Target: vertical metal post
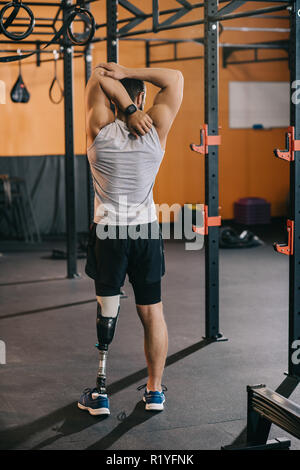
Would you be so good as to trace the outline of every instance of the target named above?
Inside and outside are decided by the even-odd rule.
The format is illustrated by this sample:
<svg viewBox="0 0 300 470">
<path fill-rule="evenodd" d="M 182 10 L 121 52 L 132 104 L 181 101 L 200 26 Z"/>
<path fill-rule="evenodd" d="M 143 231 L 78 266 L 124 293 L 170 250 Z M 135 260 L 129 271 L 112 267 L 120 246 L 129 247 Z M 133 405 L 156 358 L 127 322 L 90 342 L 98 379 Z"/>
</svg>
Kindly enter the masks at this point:
<svg viewBox="0 0 300 470">
<path fill-rule="evenodd" d="M 148 41 L 145 41 L 145 49 L 146 63 L 146 67 L 150 67 L 150 45 Z"/>
<path fill-rule="evenodd" d="M 214 16 L 218 10 L 218 0 L 205 1 L 204 13 L 205 21 L 205 38 L 204 42 L 205 58 L 205 122 L 208 126 L 208 135 L 218 135 L 218 87 L 219 65 L 219 41 L 218 22 L 212 22 L 208 19 Z M 206 303 L 205 307 L 206 313 L 206 326 L 205 337 L 208 339 L 218 340 L 223 339 L 222 335 L 219 331 L 219 227 L 210 227 L 207 236 L 205 236 L 205 280 Z M 209 146 L 208 154 L 205 157 L 205 203 L 208 207 L 208 216 L 219 216 L 218 167 L 218 146 Z"/>
<path fill-rule="evenodd" d="M 67 252 L 67 278 L 73 278 L 77 276 L 77 241 L 76 218 L 75 174 L 74 136 L 73 111 L 73 49 L 69 40 L 65 34 L 63 45 L 64 81 L 64 107 L 65 129 L 65 179 L 66 213 Z M 72 5 L 72 0 L 63 0 L 63 21 L 67 20 L 69 15 L 68 6 Z"/>
<path fill-rule="evenodd" d="M 295 151 L 295 160 L 290 163 L 290 217 L 294 222 L 294 254 L 289 257 L 290 266 L 289 293 L 290 291 L 289 302 L 289 375 L 295 376 L 300 378 L 300 364 L 292 359 L 295 352 L 295 342 L 300 339 L 300 151 Z M 292 88 L 295 81 L 300 79 L 300 0 L 293 1 L 290 20 L 291 22 L 290 53 L 291 93 L 295 92 Z M 295 139 L 300 141 L 300 103 L 294 98 L 291 102 L 291 125 L 295 127 Z M 299 87 L 298 82 L 296 82 L 298 89 Z"/>
<path fill-rule="evenodd" d="M 87 190 L 87 194 L 88 216 L 88 230 L 93 222 L 94 210 L 94 190 L 92 177 L 91 173 L 88 159 L 86 157 Z M 84 56 L 85 72 L 85 83 L 87 84 L 92 72 L 92 48 L 90 44 L 86 47 Z M 89 7 L 88 3 L 85 7 Z"/>
<path fill-rule="evenodd" d="M 118 44 L 117 33 L 118 29 L 117 25 L 118 9 L 118 0 L 106 0 L 107 22 L 107 62 L 118 62 Z"/>
</svg>

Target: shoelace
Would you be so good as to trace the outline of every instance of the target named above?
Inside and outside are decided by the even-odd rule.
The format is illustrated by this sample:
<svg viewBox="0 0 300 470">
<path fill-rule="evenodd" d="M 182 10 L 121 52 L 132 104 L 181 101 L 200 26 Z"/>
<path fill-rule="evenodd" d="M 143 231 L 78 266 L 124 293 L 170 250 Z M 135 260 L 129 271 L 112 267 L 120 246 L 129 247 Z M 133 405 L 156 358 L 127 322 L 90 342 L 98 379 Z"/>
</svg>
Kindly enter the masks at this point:
<svg viewBox="0 0 300 470">
<path fill-rule="evenodd" d="M 139 391 L 146 388 L 147 386 L 147 384 L 144 384 L 137 387 L 138 392 Z M 162 388 L 162 392 L 164 392 L 168 390 L 166 386 L 162 384 L 161 386 Z"/>
</svg>

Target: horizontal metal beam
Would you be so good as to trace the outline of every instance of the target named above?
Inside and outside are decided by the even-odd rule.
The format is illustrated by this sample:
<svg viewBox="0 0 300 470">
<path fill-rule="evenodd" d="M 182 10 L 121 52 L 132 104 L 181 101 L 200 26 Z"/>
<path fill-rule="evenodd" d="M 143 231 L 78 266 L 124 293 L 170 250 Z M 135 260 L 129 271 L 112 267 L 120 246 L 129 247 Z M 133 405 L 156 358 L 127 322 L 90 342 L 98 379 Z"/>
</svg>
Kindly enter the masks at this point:
<svg viewBox="0 0 300 470">
<path fill-rule="evenodd" d="M 37 21 L 49 21 L 53 22 L 53 18 L 45 17 L 35 17 L 35 22 L 36 20 L 35 28 L 38 24 Z M 18 17 L 17 20 L 20 21 L 27 21 L 26 25 L 28 25 L 28 23 L 29 17 Z M 76 18 L 72 21 L 75 22 L 82 22 L 82 20 L 80 19 L 76 19 Z M 56 18 L 56 21 L 64 22 L 62 18 Z M 14 23 L 9 26 L 11 27 L 15 26 L 15 23 Z M 7 17 L 2 18 L 7 21 L 8 17 Z"/>
<path fill-rule="evenodd" d="M 0 44 L 11 44 L 9 45 L 16 44 L 22 44 L 41 45 L 45 45 L 49 43 L 49 41 L 31 40 L 22 40 L 18 41 L 6 40 L 0 40 Z M 52 43 L 53 46 L 53 44 L 60 45 L 60 43 L 56 42 L 57 43 Z"/>
<path fill-rule="evenodd" d="M 181 61 L 193 60 L 204 59 L 204 56 L 192 56 L 188 57 L 178 57 L 174 59 L 167 59 L 155 60 L 151 60 L 148 62 L 149 64 L 162 63 L 174 62 Z"/>
<path fill-rule="evenodd" d="M 17 52 L 28 53 L 34 52 L 37 50 L 35 49 L 27 49 L 20 48 L 16 49 L 0 49 L 0 53 L 19 53 Z M 39 54 L 49 54 L 53 55 L 54 52 L 56 52 L 60 54 L 63 53 L 59 50 L 61 49 L 55 49 L 47 50 L 49 49 L 44 50 L 40 49 L 42 50 L 39 50 Z M 78 51 L 74 50 L 74 54 L 79 54 L 83 55 L 85 53 L 84 52 L 80 50 Z M 61 58 L 59 57 L 56 59 L 58 60 Z"/>
<path fill-rule="evenodd" d="M 224 26 L 226 27 L 222 27 L 222 32 L 225 31 L 230 31 L 249 32 L 271 32 L 282 33 L 286 33 L 290 32 L 290 28 L 278 28 L 258 27 L 228 27 Z"/>
<path fill-rule="evenodd" d="M 80 58 L 84 57 L 84 52 L 81 52 L 81 53 L 77 51 L 77 54 L 74 53 L 73 58 L 74 59 Z M 22 67 L 24 65 L 29 65 L 36 64 L 36 62 L 34 61 L 25 61 L 22 63 Z M 54 62 L 54 59 L 50 59 L 44 59 L 40 60 L 40 63 L 43 63 Z M 55 59 L 59 61 L 64 59 L 62 58 L 64 57 L 59 57 L 59 58 Z"/>
<path fill-rule="evenodd" d="M 229 48 L 233 50 L 239 50 L 260 49 L 282 49 L 287 50 L 289 46 L 289 41 L 287 40 L 282 40 L 278 41 L 273 41 L 258 43 L 239 44 L 229 43 L 222 43 L 221 42 L 220 47 L 226 48 Z"/>
<path fill-rule="evenodd" d="M 156 42 L 159 44 L 151 44 L 151 48 L 156 46 L 169 44 L 176 43 L 194 43 L 203 44 L 204 40 L 204 38 L 193 38 L 189 39 L 163 38 L 129 38 L 123 37 L 119 40 L 126 41 L 133 41 L 152 42 Z"/>
<path fill-rule="evenodd" d="M 258 15 L 254 18 L 258 19 L 262 19 L 267 20 L 271 19 L 282 20 L 290 20 L 290 17 L 288 15 L 282 16 L 284 15 Z"/>
<path fill-rule="evenodd" d="M 229 65 L 238 65 L 254 63 L 274 62 L 281 61 L 288 61 L 288 57 L 285 58 L 283 57 L 278 58 L 274 57 L 275 58 L 263 59 L 253 59 L 237 61 L 228 61 L 226 62 L 226 66 Z"/>
<path fill-rule="evenodd" d="M 221 16 L 215 15 L 209 18 L 211 22 L 212 21 L 222 21 L 248 17 L 254 17 L 258 15 L 266 15 L 273 12 L 279 11 L 286 10 L 288 6 L 286 3 L 285 5 L 281 5 L 253 10 L 251 10 L 243 12 L 231 14 Z"/>
</svg>

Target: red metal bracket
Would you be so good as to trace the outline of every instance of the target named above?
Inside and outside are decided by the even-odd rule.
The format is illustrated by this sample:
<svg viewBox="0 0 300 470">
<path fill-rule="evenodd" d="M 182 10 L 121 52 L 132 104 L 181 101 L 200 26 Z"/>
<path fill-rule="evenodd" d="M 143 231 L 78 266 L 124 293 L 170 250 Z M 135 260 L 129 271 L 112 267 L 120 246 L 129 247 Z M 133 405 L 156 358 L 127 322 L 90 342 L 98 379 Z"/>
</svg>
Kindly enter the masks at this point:
<svg viewBox="0 0 300 470">
<path fill-rule="evenodd" d="M 208 214 L 208 206 L 206 205 L 204 206 L 203 217 L 203 227 L 198 227 L 194 225 L 192 227 L 193 231 L 201 235 L 208 235 L 208 227 L 215 226 L 221 226 L 221 216 L 217 216 L 209 217 Z"/>
<path fill-rule="evenodd" d="M 202 129 L 200 131 L 200 145 L 192 144 L 190 145 L 191 149 L 191 150 L 195 151 L 204 155 L 208 154 L 208 147 L 211 146 L 217 146 L 221 145 L 221 136 L 219 135 L 213 136 L 215 135 L 208 135 L 208 125 L 204 124 Z"/>
<path fill-rule="evenodd" d="M 283 254 L 291 256 L 294 254 L 294 221 L 292 220 L 287 220 L 288 241 L 288 245 L 274 243 L 274 247 L 275 251 L 276 251 Z"/>
<path fill-rule="evenodd" d="M 295 140 L 295 129 L 293 126 L 289 126 L 291 127 L 288 127 L 288 131 L 286 134 L 286 149 L 284 150 L 274 149 L 274 153 L 277 158 L 283 159 L 290 162 L 295 160 L 294 159 L 294 152 L 296 151 L 300 151 L 300 140 Z"/>
</svg>

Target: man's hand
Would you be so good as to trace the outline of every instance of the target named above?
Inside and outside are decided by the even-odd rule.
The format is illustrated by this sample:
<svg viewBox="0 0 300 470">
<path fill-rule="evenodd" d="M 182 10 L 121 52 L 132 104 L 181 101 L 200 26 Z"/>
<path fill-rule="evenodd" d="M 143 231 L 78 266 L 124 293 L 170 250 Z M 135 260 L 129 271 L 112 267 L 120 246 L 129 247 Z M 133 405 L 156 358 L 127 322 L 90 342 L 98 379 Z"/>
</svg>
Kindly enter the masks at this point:
<svg viewBox="0 0 300 470">
<path fill-rule="evenodd" d="M 152 128 L 153 122 L 149 115 L 140 110 L 138 110 L 126 118 L 127 126 L 131 134 L 137 138 L 138 136 L 142 136 L 149 132 Z M 121 80 L 127 77 L 129 73 L 129 69 L 113 62 L 107 63 L 99 63 L 95 69 L 102 76 L 111 78 L 115 80 Z"/>
<path fill-rule="evenodd" d="M 143 111 L 137 110 L 132 114 L 128 116 L 126 120 L 127 122 L 127 126 L 130 131 L 131 135 L 132 134 L 137 138 L 138 136 L 142 136 L 149 132 L 151 130 L 153 123 L 152 119 L 145 113 Z"/>
<path fill-rule="evenodd" d="M 114 79 L 117 80 L 121 80 L 127 77 L 127 68 L 113 62 L 108 62 L 110 63 L 99 63 L 96 67 L 96 69 L 99 68 L 101 69 L 100 74 Z"/>
</svg>

